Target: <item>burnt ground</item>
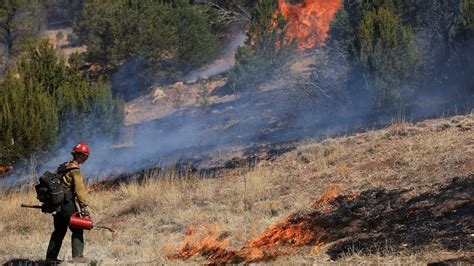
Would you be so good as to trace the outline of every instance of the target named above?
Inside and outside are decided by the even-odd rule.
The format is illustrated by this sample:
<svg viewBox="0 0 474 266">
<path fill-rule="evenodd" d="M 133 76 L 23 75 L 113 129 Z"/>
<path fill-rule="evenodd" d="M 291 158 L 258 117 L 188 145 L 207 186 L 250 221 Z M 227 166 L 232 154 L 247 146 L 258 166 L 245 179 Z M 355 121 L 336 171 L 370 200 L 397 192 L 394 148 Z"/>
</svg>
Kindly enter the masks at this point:
<svg viewBox="0 0 474 266">
<path fill-rule="evenodd" d="M 159 168 L 176 169 L 180 172 L 190 172 L 213 176 L 225 169 L 251 165 L 262 160 L 270 160 L 282 154 L 295 149 L 299 142 L 309 139 L 313 141 L 386 127 L 394 120 L 394 113 L 375 113 L 351 110 L 345 102 L 337 97 L 323 98 L 312 95 L 305 97 L 286 88 L 262 91 L 258 93 L 243 93 L 231 100 L 213 103 L 205 108 L 183 108 L 161 118 L 135 125 L 129 128 L 133 136 L 132 144 L 115 147 L 108 145 L 101 145 L 100 156 L 94 157 L 94 165 L 91 160 L 86 166 L 90 175 L 97 179 L 115 183 L 135 177 L 145 176 L 149 172 Z M 468 108 L 461 110 L 451 99 L 444 102 L 438 102 L 434 104 L 422 103 L 418 106 L 407 107 L 401 119 L 412 122 L 455 114 L 471 112 Z M 26 175 L 27 166 L 25 165 L 25 171 L 16 171 L 16 176 Z M 4 182 L 10 182 L 14 177 Z"/>
<path fill-rule="evenodd" d="M 335 261 L 345 255 L 355 253 L 364 255 L 394 253 L 402 251 L 415 252 L 429 247 L 440 248 L 453 251 L 464 250 L 470 251 L 474 250 L 474 202 L 472 197 L 474 193 L 474 174 L 464 178 L 455 178 L 447 184 L 436 184 L 425 192 L 415 196 L 409 196 L 410 189 L 388 190 L 378 188 L 365 191 L 355 198 L 340 196 L 334 199 L 330 204 L 331 211 L 327 213 L 320 210 L 301 215 L 295 215 L 289 219 L 295 223 L 305 223 L 309 228 L 323 227 L 324 231 L 321 242 L 331 243 L 326 253 Z M 467 258 L 469 263 L 474 263 L 474 257 Z"/>
<path fill-rule="evenodd" d="M 258 237 L 253 239 L 237 250 L 219 243 L 230 235 L 225 232 L 218 235 L 208 235 L 200 240 L 183 242 L 178 252 L 169 257 L 173 259 L 188 259 L 194 255 L 199 254 L 215 264 L 269 261 L 305 245 L 315 247 L 318 251 L 322 246 L 331 260 L 336 261 L 355 253 L 359 256 L 368 256 L 372 255 L 389 256 L 399 254 L 413 254 L 426 251 L 427 249 L 457 252 L 465 252 L 462 257 L 438 262 L 434 265 L 443 265 L 455 263 L 474 263 L 474 257 L 468 257 L 474 249 L 473 233 L 474 203 L 472 196 L 474 192 L 474 174 L 467 177 L 458 177 L 444 183 L 425 186 L 423 192 L 415 194 L 413 189 L 400 189 L 388 190 L 381 188 L 375 188 L 356 193 L 338 196 L 326 203 L 320 200 L 315 201 L 312 212 L 291 214 L 286 220 L 270 227 Z"/>
<path fill-rule="evenodd" d="M 65 263 L 61 261 L 57 262 L 51 262 L 43 260 L 39 260 L 19 259 L 14 259 L 9 261 L 1 265 L 6 266 L 47 266 L 62 265 Z M 98 263 L 94 261 L 93 261 L 88 265 L 95 265 Z M 68 262 L 66 262 L 67 266 Z M 72 260 L 71 262 L 68 263 L 72 263 Z"/>
<path fill-rule="evenodd" d="M 292 94 L 281 90 L 276 90 L 250 94 L 244 94 L 235 100 L 215 103 L 205 109 L 195 108 L 183 109 L 165 117 L 134 126 L 134 146 L 115 151 L 119 156 L 121 152 L 127 153 L 140 151 L 155 147 L 144 160 L 139 161 L 139 165 L 169 167 L 169 162 L 173 162 L 177 168 L 187 168 L 192 171 L 201 170 L 208 173 L 227 168 L 240 167 L 244 163 L 268 158 L 293 150 L 299 141 L 306 139 L 316 140 L 386 127 L 393 121 L 395 115 L 388 113 L 380 113 L 376 114 L 360 112 L 356 113 L 334 99 L 323 103 L 297 98 Z M 403 119 L 413 122 L 458 113 L 448 104 L 444 105 L 440 104 L 435 108 L 425 112 L 418 105 L 406 109 Z M 141 166 L 135 167 L 143 170 Z"/>
<path fill-rule="evenodd" d="M 38 266 L 55 265 L 50 263 L 48 264 L 46 261 L 42 260 L 36 261 L 25 259 L 13 259 L 1 265 L 8 266 L 34 266 Z"/>
<path fill-rule="evenodd" d="M 102 181 L 97 185 L 106 187 L 129 181 L 142 179 L 161 169 L 170 169 L 177 172 L 179 176 L 185 176 L 189 173 L 196 173 L 208 177 L 215 177 L 227 169 L 252 166 L 263 160 L 272 160 L 281 155 L 294 150 L 302 140 L 309 139 L 316 141 L 331 137 L 356 133 L 386 127 L 393 121 L 393 114 L 355 114 L 346 109 L 336 113 L 327 111 L 337 106 L 335 102 L 330 102 L 320 106 L 315 103 L 307 103 L 299 105 L 299 99 L 288 102 L 288 94 L 276 89 L 255 94 L 244 94 L 235 100 L 215 103 L 205 109 L 195 108 L 183 109 L 164 117 L 134 126 L 134 145 L 117 148 L 106 154 L 114 154 L 116 160 L 99 162 L 98 167 L 108 166 L 104 175 L 97 174 Z M 451 109 L 449 103 L 444 106 L 440 105 L 434 110 L 422 112 L 418 106 L 406 111 L 405 119 L 412 122 L 457 113 Z M 307 105 L 318 106 L 308 110 Z M 130 154 L 138 156 L 130 160 Z M 111 174 L 110 169 L 116 169 Z"/>
</svg>

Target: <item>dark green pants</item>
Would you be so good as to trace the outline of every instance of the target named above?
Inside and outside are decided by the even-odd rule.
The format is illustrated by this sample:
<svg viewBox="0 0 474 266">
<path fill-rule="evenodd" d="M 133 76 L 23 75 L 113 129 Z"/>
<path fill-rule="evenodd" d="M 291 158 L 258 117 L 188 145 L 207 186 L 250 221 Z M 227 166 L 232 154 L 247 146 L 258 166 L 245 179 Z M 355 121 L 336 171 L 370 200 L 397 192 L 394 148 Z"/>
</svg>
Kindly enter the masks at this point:
<svg viewBox="0 0 474 266">
<path fill-rule="evenodd" d="M 62 211 L 57 214 L 53 216 L 54 226 L 54 231 L 51 236 L 47 251 L 46 258 L 56 260 L 59 253 L 62 243 L 68 228 L 70 217 L 75 210 L 74 203 L 71 202 L 62 206 Z M 83 229 L 74 229 L 70 228 L 72 235 L 71 239 L 72 249 L 72 257 L 78 257 L 83 255 L 84 245 Z"/>
</svg>

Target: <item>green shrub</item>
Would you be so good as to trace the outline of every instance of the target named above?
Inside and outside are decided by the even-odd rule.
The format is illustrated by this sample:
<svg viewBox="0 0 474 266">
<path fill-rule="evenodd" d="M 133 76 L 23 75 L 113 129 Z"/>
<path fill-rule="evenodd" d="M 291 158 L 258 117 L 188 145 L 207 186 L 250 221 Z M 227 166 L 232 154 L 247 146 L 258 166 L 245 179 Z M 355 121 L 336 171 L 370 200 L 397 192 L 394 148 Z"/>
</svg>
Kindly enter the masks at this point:
<svg viewBox="0 0 474 266">
<path fill-rule="evenodd" d="M 87 61 L 100 64 L 111 73 L 118 71 L 127 62 L 131 60 L 138 60 L 145 67 L 141 72 L 146 74 L 141 83 L 145 89 L 151 76 L 156 79 L 175 77 L 194 68 L 199 67 L 213 60 L 219 52 L 219 41 L 213 32 L 204 6 L 190 4 L 183 0 L 166 3 L 162 1 L 128 1 L 122 0 L 114 1 L 89 0 L 84 2 L 83 7 L 74 25 L 74 31 L 78 37 L 78 43 L 88 46 L 86 57 Z"/>
<path fill-rule="evenodd" d="M 38 150 L 46 150 L 51 144 L 56 142 L 58 134 L 58 111 L 55 105 L 55 101 L 53 96 L 41 87 L 34 81 L 28 78 L 24 79 L 10 71 L 0 86 L 0 128 L 2 128 L 2 133 L 0 137 L 0 154 L 10 160 L 27 157 Z"/>
<path fill-rule="evenodd" d="M 0 138 L 0 155 L 10 160 L 15 160 L 26 158 L 39 151 L 46 151 L 67 140 L 89 140 L 97 136 L 104 135 L 112 136 L 117 134 L 123 119 L 123 102 L 113 97 L 110 88 L 104 80 L 91 84 L 79 71 L 77 60 L 67 67 L 62 57 L 58 56 L 52 45 L 46 41 L 41 41 L 37 47 L 31 46 L 23 57 L 19 59 L 15 68 L 9 71 L 0 86 L 0 128 L 5 129 Z M 77 55 L 72 57 L 77 59 Z"/>
<path fill-rule="evenodd" d="M 353 75 L 353 80 L 348 82 L 355 100 L 362 104 L 373 104 L 376 109 L 380 111 L 391 110 L 407 102 L 413 94 L 413 88 L 408 85 L 409 81 L 413 78 L 416 72 L 419 60 L 416 47 L 413 41 L 413 36 L 409 27 L 403 25 L 400 20 L 394 13 L 382 7 L 375 11 L 370 11 L 366 13 L 361 22 L 356 36 L 352 44 L 352 48 L 350 52 L 351 58 L 354 64 L 353 71 L 359 75 Z"/>
<path fill-rule="evenodd" d="M 274 15 L 275 11 L 275 6 L 272 0 L 259 0 L 253 14 L 249 25 L 248 38 L 245 45 L 239 48 L 235 56 L 236 62 L 230 73 L 230 80 L 237 90 L 254 91 L 263 82 L 282 69 L 285 63 L 293 54 L 296 48 L 296 41 L 292 41 L 287 37 L 286 28 L 287 22 L 280 13 L 275 19 Z"/>
<path fill-rule="evenodd" d="M 393 105 L 408 104 L 416 104 L 411 96 L 414 91 L 420 96 L 427 95 L 442 95 L 445 100 L 449 98 L 459 98 L 465 90 L 472 91 L 472 69 L 473 53 L 471 48 L 473 43 L 473 0 L 455 0 L 437 1 L 421 0 L 411 1 L 377 0 L 373 1 L 355 0 L 343 0 L 343 4 L 331 26 L 327 47 L 331 50 L 332 54 L 347 60 L 352 65 L 351 78 L 347 84 L 356 106 L 369 105 L 380 110 L 393 109 Z M 382 19 L 382 14 L 376 14 L 382 9 L 391 14 Z M 384 66 L 378 62 L 385 56 L 386 62 Z M 383 45 L 378 47 L 372 42 L 380 41 Z M 360 47 L 362 43 L 366 44 L 365 48 Z M 370 19 L 366 16 L 378 17 Z M 374 47 L 366 51 L 369 46 Z M 361 30 L 362 25 L 365 29 Z"/>
</svg>

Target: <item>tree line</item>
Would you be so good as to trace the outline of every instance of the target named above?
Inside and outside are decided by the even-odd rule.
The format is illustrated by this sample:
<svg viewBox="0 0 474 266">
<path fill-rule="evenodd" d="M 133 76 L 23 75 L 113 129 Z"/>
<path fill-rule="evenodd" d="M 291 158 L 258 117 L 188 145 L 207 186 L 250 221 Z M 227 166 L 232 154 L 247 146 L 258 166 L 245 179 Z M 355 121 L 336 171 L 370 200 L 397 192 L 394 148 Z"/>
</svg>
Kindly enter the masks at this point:
<svg viewBox="0 0 474 266">
<path fill-rule="evenodd" d="M 0 138 L 0 162 L 15 162 L 39 153 L 50 151 L 70 140 L 91 139 L 101 136 L 116 137 L 124 116 L 122 99 L 136 97 L 145 91 L 152 82 L 178 77 L 183 73 L 213 60 L 220 51 L 220 37 L 226 29 L 220 13 L 210 5 L 195 4 L 185 0 L 163 1 L 132 1 L 124 0 L 112 1 L 90 0 L 76 1 L 54 0 L 41 1 L 11 0 L 0 0 L 0 74 L 4 76 L 0 83 L 0 127 L 2 131 Z M 73 45 L 87 45 L 87 52 L 83 54 L 74 54 L 67 64 L 49 42 L 39 39 L 39 33 L 48 25 L 55 22 L 65 23 L 72 26 L 74 33 L 69 40 Z M 89 76 L 82 67 L 84 63 L 99 65 L 100 72 Z M 229 2 L 223 4 L 227 7 L 232 6 Z"/>
<path fill-rule="evenodd" d="M 338 81 L 326 82 L 324 90 L 331 94 L 343 94 L 355 112 L 378 113 L 393 113 L 416 103 L 420 98 L 437 94 L 449 97 L 457 97 L 460 103 L 473 96 L 474 88 L 473 68 L 474 58 L 474 0 L 418 0 L 414 1 L 406 0 L 399 1 L 389 0 L 344 0 L 331 25 L 328 39 L 325 46 L 318 48 L 329 58 L 329 62 L 325 62 L 323 72 L 336 72 Z M 247 44 L 239 50 L 236 56 L 237 63 L 230 72 L 230 79 L 236 87 L 245 90 L 252 90 L 269 77 L 282 71 L 294 51 L 295 46 L 286 40 L 285 21 L 281 16 L 274 16 L 277 7 L 274 0 L 259 0 L 254 10 L 250 21 Z M 324 77 L 331 74 L 312 73 L 318 88 L 311 84 L 307 89 L 321 89 L 320 85 L 325 83 Z M 340 79 L 344 85 L 344 89 L 333 87 L 341 84 Z M 333 99 L 341 99 L 341 95 L 333 95 Z M 314 65 L 322 64 L 319 60 Z"/>
<path fill-rule="evenodd" d="M 21 159 L 74 138 L 116 134 L 123 117 L 123 104 L 119 97 L 130 99 L 144 93 L 151 83 L 173 81 L 185 72 L 209 63 L 219 54 L 225 34 L 235 25 L 244 21 L 248 22 L 247 42 L 237 50 L 235 66 L 228 73 L 230 84 L 238 91 L 256 91 L 261 83 L 285 70 L 285 63 L 296 54 L 297 40 L 289 40 L 286 30 L 288 23 L 282 15 L 275 12 L 277 6 L 274 0 L 155 1 L 55 0 L 0 0 L 0 73 L 5 73 L 0 85 L 0 125 L 3 131 L 0 140 L 0 157 L 12 161 Z M 457 95 L 473 92 L 473 64 L 474 0 L 450 0 L 446 1 L 410 0 L 344 0 L 332 24 L 326 45 L 320 48 L 331 61 L 324 69 L 337 73 L 340 82 L 327 82 L 327 91 L 344 95 L 354 109 L 372 112 L 392 112 L 414 102 L 419 93 L 447 93 Z M 87 45 L 87 53 L 72 56 L 67 64 L 49 43 L 38 40 L 38 34 L 48 23 L 65 22 L 74 29 L 69 41 L 76 45 Z M 93 76 L 87 75 L 80 67 L 85 62 L 99 65 L 100 72 Z M 344 90 L 334 88 L 335 84 L 344 84 Z M 315 75 L 321 85 L 323 75 Z"/>
<path fill-rule="evenodd" d="M 88 49 L 85 55 L 86 61 L 100 64 L 105 72 L 110 75 L 114 75 L 114 91 L 119 93 L 127 99 L 135 97 L 144 91 L 153 83 L 159 81 L 173 80 L 192 69 L 199 67 L 215 59 L 220 50 L 220 41 L 219 37 L 222 29 L 217 21 L 217 15 L 209 5 L 194 5 L 186 1 L 129 1 L 123 0 L 115 1 L 85 0 L 74 24 L 74 31 L 77 35 L 76 43 L 80 45 L 87 45 Z M 130 75 L 140 74 L 131 80 Z"/>
<path fill-rule="evenodd" d="M 17 62 L 14 68 L 9 70 L 0 84 L 0 127 L 2 131 L 0 138 L 0 154 L 5 162 L 13 162 L 29 157 L 38 152 L 43 154 L 68 141 L 90 140 L 98 136 L 113 136 L 117 134 L 123 119 L 123 101 L 119 98 L 113 96 L 109 85 L 106 81 L 101 79 L 91 84 L 85 75 L 79 69 L 82 64 L 80 57 L 76 54 L 71 57 L 68 65 L 62 57 L 58 55 L 54 47 L 47 41 L 41 41 L 36 45 L 30 46 Z"/>
<path fill-rule="evenodd" d="M 473 70 L 474 4 L 474 0 L 427 1 L 429 0 L 405 1 L 380 0 L 376 1 L 344 0 L 342 8 L 339 12 L 331 28 L 328 46 L 332 54 L 347 59 L 350 65 L 348 88 L 352 100 L 356 106 L 364 105 L 371 110 L 393 110 L 414 103 L 416 93 L 453 95 L 473 92 L 474 81 L 472 77 Z"/>
</svg>

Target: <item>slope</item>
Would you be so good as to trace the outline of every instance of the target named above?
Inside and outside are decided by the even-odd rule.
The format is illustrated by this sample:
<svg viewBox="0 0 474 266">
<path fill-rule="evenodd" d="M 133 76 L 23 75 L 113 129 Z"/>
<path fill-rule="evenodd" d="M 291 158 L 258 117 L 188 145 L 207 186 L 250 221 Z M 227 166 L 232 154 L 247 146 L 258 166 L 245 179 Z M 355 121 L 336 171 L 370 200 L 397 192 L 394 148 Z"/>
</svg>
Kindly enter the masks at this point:
<svg viewBox="0 0 474 266">
<path fill-rule="evenodd" d="M 462 261 L 472 263 L 473 249 L 472 207 L 472 187 L 474 168 L 474 140 L 471 133 L 474 128 L 474 114 L 424 121 L 413 124 L 407 122 L 393 123 L 389 128 L 319 141 L 306 141 L 298 144 L 295 150 L 279 156 L 260 161 L 253 166 L 241 166 L 223 171 L 211 178 L 193 173 L 179 173 L 175 171 L 151 172 L 140 182 L 124 183 L 108 189 L 94 189 L 90 191 L 94 221 L 119 229 L 115 236 L 103 231 L 91 231 L 86 234 L 87 243 L 86 254 L 101 263 L 181 263 L 182 258 L 191 263 L 221 262 L 221 258 L 235 257 L 224 262 L 255 261 L 267 261 L 285 263 L 311 263 L 323 261 L 415 263 L 413 262 Z M 29 210 L 19 209 L 20 203 L 35 203 L 35 194 L 31 191 L 20 193 L 2 193 L 0 197 L 0 230 L 3 240 L 0 246 L 0 262 L 17 262 L 40 261 L 43 257 L 52 227 L 52 217 Z M 70 258 L 70 244 L 66 241 L 59 257 L 66 260 Z"/>
</svg>

